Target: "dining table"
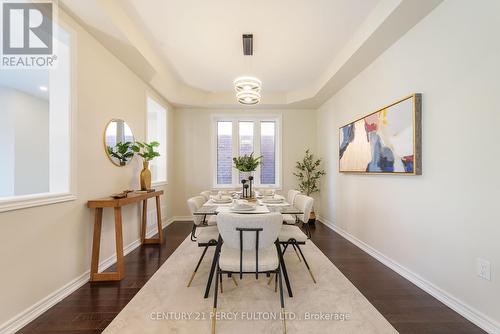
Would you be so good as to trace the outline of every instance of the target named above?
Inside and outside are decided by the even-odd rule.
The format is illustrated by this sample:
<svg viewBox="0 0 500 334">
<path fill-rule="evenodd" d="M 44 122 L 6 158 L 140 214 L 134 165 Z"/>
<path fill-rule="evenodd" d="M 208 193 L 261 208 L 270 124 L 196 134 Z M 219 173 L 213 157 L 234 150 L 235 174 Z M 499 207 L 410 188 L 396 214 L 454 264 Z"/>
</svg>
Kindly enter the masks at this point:
<svg viewBox="0 0 500 334">
<path fill-rule="evenodd" d="M 266 199 L 257 199 L 255 201 L 256 209 L 251 211 L 232 211 L 239 214 L 262 214 L 270 212 L 278 212 L 282 214 L 299 215 L 303 214 L 304 212 L 284 200 L 281 202 L 266 203 Z M 217 199 L 213 198 L 209 200 L 201 207 L 193 213 L 196 216 L 203 216 L 203 221 L 206 221 L 207 216 L 211 216 L 216 215 L 221 212 L 232 212 L 231 208 L 234 204 L 233 201 L 225 203 L 217 203 Z M 208 298 L 209 292 L 213 279 L 214 274 L 216 269 L 217 261 L 223 242 L 219 234 L 219 239 L 216 246 L 205 291 L 204 298 Z M 287 291 L 289 296 L 293 297 L 290 281 L 287 272 L 285 263 L 283 259 L 283 253 L 279 256 Z"/>
</svg>

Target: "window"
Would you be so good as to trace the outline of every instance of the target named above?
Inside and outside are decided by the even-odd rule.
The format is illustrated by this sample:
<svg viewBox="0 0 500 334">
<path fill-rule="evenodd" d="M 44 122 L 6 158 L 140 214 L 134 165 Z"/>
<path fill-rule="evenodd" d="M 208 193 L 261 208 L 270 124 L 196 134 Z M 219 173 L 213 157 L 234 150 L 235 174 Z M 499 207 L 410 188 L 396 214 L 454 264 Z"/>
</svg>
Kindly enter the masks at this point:
<svg viewBox="0 0 500 334">
<path fill-rule="evenodd" d="M 214 117 L 216 145 L 214 187 L 218 188 L 239 187 L 241 178 L 238 172 L 233 166 L 232 158 L 239 155 L 250 154 L 253 152 L 255 157 L 262 156 L 261 165 L 254 173 L 255 187 L 280 187 L 280 141 L 279 132 L 281 121 L 280 117 Z"/>
<path fill-rule="evenodd" d="M 276 176 L 276 135 L 275 131 L 276 127 L 276 123 L 272 121 L 261 122 L 261 132 L 260 143 L 262 159 L 260 180 L 262 185 L 271 185 L 275 184 Z"/>
<path fill-rule="evenodd" d="M 158 150 L 160 156 L 152 160 L 150 164 L 150 168 L 152 176 L 152 183 L 156 185 L 166 184 L 167 180 L 167 159 L 166 155 L 167 151 L 167 113 L 166 109 L 149 96 L 147 99 L 147 130 L 148 142 L 156 141 L 160 143 Z"/>
<path fill-rule="evenodd" d="M 232 185 L 232 155 L 233 151 L 232 142 L 232 122 L 219 121 L 221 122 L 217 122 L 217 184 L 224 185 Z"/>
<path fill-rule="evenodd" d="M 3 149 L 0 161 L 0 212 L 28 207 L 65 201 L 75 199 L 72 166 L 73 157 L 71 91 L 71 33 L 57 26 L 57 33 L 54 42 L 57 58 L 57 66 L 47 69 L 25 69 L 0 69 L 0 140 Z"/>
<path fill-rule="evenodd" d="M 239 122 L 239 155 L 243 155 L 247 154 L 248 155 L 254 152 L 254 126 L 253 122 L 243 121 L 245 122 Z"/>
</svg>

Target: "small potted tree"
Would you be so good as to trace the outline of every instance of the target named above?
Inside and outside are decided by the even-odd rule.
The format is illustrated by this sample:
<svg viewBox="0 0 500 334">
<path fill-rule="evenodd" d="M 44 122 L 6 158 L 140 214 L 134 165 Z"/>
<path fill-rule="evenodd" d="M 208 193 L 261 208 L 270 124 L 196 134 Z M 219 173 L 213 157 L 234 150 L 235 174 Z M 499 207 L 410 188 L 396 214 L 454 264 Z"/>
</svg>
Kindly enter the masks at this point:
<svg viewBox="0 0 500 334">
<path fill-rule="evenodd" d="M 134 153 L 135 152 L 131 151 L 131 147 L 132 143 L 130 142 L 118 142 L 114 147 L 108 146 L 107 147 L 108 154 L 112 157 L 118 160 L 120 166 L 125 166 L 129 160 L 133 157 Z"/>
<path fill-rule="evenodd" d="M 322 160 L 318 159 L 315 160 L 313 155 L 308 148 L 305 153 L 305 157 L 300 161 L 296 161 L 296 166 L 297 172 L 292 173 L 298 178 L 300 191 L 308 196 L 314 193 L 319 192 L 319 181 L 321 177 L 327 173 L 321 168 L 321 164 Z M 313 209 L 310 218 L 309 222 L 314 224 L 316 217 Z"/>
<path fill-rule="evenodd" d="M 147 190 L 151 189 L 151 172 L 149 169 L 149 162 L 161 154 L 154 150 L 161 144 L 155 141 L 154 141 L 150 143 L 142 142 L 137 142 L 132 146 L 132 150 L 138 155 L 142 157 L 143 161 L 143 168 L 140 174 L 140 178 L 141 190 Z"/>
</svg>

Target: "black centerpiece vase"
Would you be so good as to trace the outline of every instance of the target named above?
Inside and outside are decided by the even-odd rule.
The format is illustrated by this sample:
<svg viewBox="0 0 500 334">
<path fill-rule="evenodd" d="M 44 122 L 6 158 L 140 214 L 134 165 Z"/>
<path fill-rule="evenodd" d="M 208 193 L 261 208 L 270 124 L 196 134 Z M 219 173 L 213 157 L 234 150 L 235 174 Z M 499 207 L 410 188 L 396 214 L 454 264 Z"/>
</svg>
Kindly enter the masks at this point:
<svg viewBox="0 0 500 334">
<path fill-rule="evenodd" d="M 248 178 L 249 182 L 249 194 L 250 192 L 249 197 L 251 198 L 253 197 L 252 188 L 252 186 L 254 178 L 251 174 Z"/>
</svg>

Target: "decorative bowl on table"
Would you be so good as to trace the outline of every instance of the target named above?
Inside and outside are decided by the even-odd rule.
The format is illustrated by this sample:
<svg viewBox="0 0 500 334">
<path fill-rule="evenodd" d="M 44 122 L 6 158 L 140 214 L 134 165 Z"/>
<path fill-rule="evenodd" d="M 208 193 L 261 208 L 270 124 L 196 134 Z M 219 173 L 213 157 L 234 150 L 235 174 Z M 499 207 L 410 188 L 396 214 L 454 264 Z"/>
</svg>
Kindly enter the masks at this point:
<svg viewBox="0 0 500 334">
<path fill-rule="evenodd" d="M 255 204 L 251 204 L 247 201 L 243 200 L 238 200 L 240 201 L 236 201 L 231 208 L 231 211 L 236 211 L 234 212 L 243 211 L 249 211 L 256 210 L 256 206 Z"/>
<path fill-rule="evenodd" d="M 212 196 L 211 199 L 213 203 L 220 204 L 228 204 L 232 202 L 232 197 L 230 196 L 221 195 L 223 196 L 216 195 L 218 196 Z"/>
<path fill-rule="evenodd" d="M 260 195 L 264 196 L 265 197 L 274 196 L 276 195 L 276 191 L 273 189 L 264 189 L 260 191 Z"/>
<path fill-rule="evenodd" d="M 280 204 L 284 202 L 284 198 L 283 197 L 278 195 L 273 195 L 275 196 L 265 196 L 262 198 L 262 202 L 268 204 Z"/>
</svg>

